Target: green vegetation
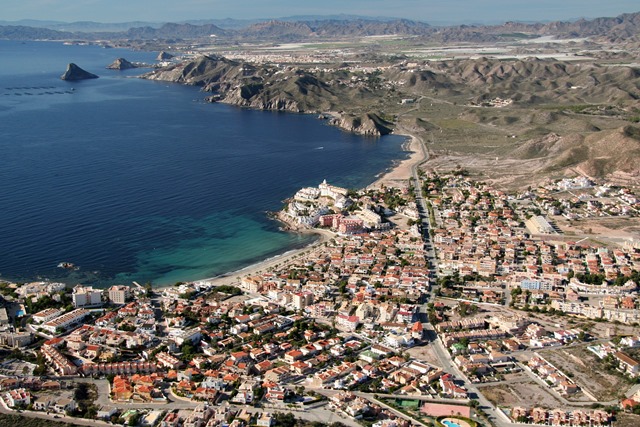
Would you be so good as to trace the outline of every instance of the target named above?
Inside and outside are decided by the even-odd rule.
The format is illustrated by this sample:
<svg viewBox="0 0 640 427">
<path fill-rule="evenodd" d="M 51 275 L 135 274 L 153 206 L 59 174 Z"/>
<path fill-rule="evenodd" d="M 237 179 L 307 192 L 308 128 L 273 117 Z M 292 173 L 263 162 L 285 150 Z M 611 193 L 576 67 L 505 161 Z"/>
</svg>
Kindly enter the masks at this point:
<svg viewBox="0 0 640 427">
<path fill-rule="evenodd" d="M 48 420 L 35 418 L 28 418 L 24 416 L 4 414 L 0 413 L 0 426 L 7 426 L 18 425 L 21 427 L 71 427 L 74 425 L 66 423 Z"/>
<path fill-rule="evenodd" d="M 215 291 L 222 293 L 230 294 L 235 296 L 240 295 L 242 295 L 242 290 L 239 288 L 234 286 L 228 285 L 223 285 L 215 288 Z"/>
<path fill-rule="evenodd" d="M 398 404 L 399 403 L 401 407 L 411 409 L 415 409 L 415 410 L 419 409 L 419 403 L 421 403 L 417 400 L 398 400 Z"/>
<path fill-rule="evenodd" d="M 598 106 L 586 104 L 587 105 L 575 105 L 567 106 L 563 107 L 563 110 L 567 110 L 576 113 L 584 113 L 591 110 L 591 109 L 598 108 Z"/>
<path fill-rule="evenodd" d="M 577 273 L 574 277 L 581 282 L 587 284 L 600 286 L 607 281 L 605 275 L 600 273 L 595 274 L 587 273 Z M 640 284 L 640 272 L 633 270 L 630 275 L 624 276 L 621 275 L 612 281 L 611 284 L 615 286 L 622 286 L 629 281 L 633 281 Z"/>
<path fill-rule="evenodd" d="M 440 128 L 455 129 L 474 129 L 477 125 L 468 121 L 455 118 L 448 118 L 435 122 Z"/>
<path fill-rule="evenodd" d="M 466 302 L 460 302 L 457 307 L 456 309 L 458 313 L 461 317 L 465 317 L 467 316 L 476 314 L 478 311 L 478 306 L 474 304 L 464 303 Z"/>
<path fill-rule="evenodd" d="M 145 294 L 148 298 L 149 297 L 152 295 L 153 291 L 153 287 L 151 282 L 146 282 L 143 286 L 145 290 Z"/>
<path fill-rule="evenodd" d="M 6 282 L 0 282 L 0 294 L 4 295 L 5 296 L 10 296 L 14 298 L 17 298 L 18 296 L 14 289 L 10 287 L 10 284 Z"/>
<path fill-rule="evenodd" d="M 95 385 L 81 382 L 79 383 L 74 391 L 74 398 L 78 403 L 78 407 L 73 416 L 94 419 L 100 407 L 95 404 L 97 397 L 97 390 Z"/>
</svg>

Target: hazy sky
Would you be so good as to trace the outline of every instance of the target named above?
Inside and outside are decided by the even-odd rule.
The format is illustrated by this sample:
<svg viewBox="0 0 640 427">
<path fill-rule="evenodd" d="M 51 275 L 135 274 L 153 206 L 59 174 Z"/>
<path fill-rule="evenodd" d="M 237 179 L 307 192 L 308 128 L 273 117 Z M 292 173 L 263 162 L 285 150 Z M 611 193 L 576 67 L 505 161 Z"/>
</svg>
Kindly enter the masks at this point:
<svg viewBox="0 0 640 427">
<path fill-rule="evenodd" d="M 468 22 L 519 20 L 563 20 L 581 17 L 615 16 L 622 13 L 640 11 L 640 3 L 636 0 L 324 0 L 320 1 L 298 0 L 2 0 L 0 11 L 0 20 L 38 19 L 43 20 L 73 21 L 88 20 L 100 22 L 122 22 L 138 20 L 158 22 L 218 18 L 267 18 L 311 14 L 357 14 L 361 15 L 402 17 L 429 22 L 447 21 Z"/>
</svg>

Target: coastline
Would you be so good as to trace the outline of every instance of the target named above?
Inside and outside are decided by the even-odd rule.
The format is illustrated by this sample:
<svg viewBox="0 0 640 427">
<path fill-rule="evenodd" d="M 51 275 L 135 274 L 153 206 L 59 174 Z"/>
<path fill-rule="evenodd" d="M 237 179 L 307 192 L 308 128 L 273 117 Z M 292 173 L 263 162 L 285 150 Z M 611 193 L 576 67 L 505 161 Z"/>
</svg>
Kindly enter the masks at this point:
<svg viewBox="0 0 640 427">
<path fill-rule="evenodd" d="M 302 248 L 291 250 L 237 270 L 213 277 L 194 281 L 190 283 L 207 283 L 212 286 L 233 285 L 238 285 L 241 278 L 258 274 L 282 264 L 289 264 L 302 253 L 314 251 L 321 245 L 330 240 L 335 234 L 327 230 L 314 228 L 313 229 L 287 230 L 289 232 L 307 234 L 314 234 L 320 236 L 317 240 Z M 383 186 L 389 186 L 396 185 L 411 178 L 413 169 L 426 160 L 426 155 L 422 149 L 420 139 L 409 132 L 401 132 L 396 135 L 408 137 L 408 146 L 402 148 L 406 151 L 412 152 L 409 157 L 400 161 L 365 188 L 379 188 Z M 173 287 L 172 285 L 153 287 L 159 291 Z"/>
<path fill-rule="evenodd" d="M 239 278 L 255 275 L 263 272 L 263 270 L 267 270 L 281 265 L 290 263 L 301 254 L 313 251 L 333 237 L 333 233 L 326 230 L 318 229 L 304 229 L 306 230 L 285 231 L 288 232 L 307 234 L 314 234 L 319 236 L 317 240 L 301 248 L 293 249 L 247 266 L 240 269 L 231 271 L 214 277 L 197 280 L 188 283 L 206 283 L 212 286 L 217 286 L 230 285 L 234 286 L 239 285 Z M 162 285 L 152 288 L 156 291 L 160 291 L 174 287 L 174 285 Z"/>
<path fill-rule="evenodd" d="M 386 172 L 366 188 L 379 188 L 382 186 L 388 186 L 406 181 L 411 178 L 413 168 L 416 167 L 427 159 L 424 151 L 421 146 L 421 142 L 419 138 L 413 134 L 405 130 L 400 130 L 396 135 L 407 137 L 408 139 L 405 150 L 411 153 L 408 158 L 402 160 L 390 170 Z"/>
<path fill-rule="evenodd" d="M 274 267 L 291 263 L 305 252 L 311 252 L 332 238 L 335 234 L 327 230 L 315 228 L 311 229 L 285 230 L 287 232 L 318 236 L 318 238 L 302 247 L 294 248 L 238 269 L 225 272 L 215 276 L 201 279 L 184 281 L 184 283 L 208 283 L 212 286 L 233 285 L 239 285 L 239 278 L 258 274 Z M 398 129 L 397 135 L 406 138 L 401 147 L 400 153 L 411 153 L 406 157 L 394 161 L 391 167 L 380 173 L 373 182 L 363 188 L 379 188 L 383 186 L 406 186 L 414 167 L 422 162 L 425 158 L 419 144 L 419 139 L 409 132 Z M 175 284 L 161 284 L 154 285 L 153 289 L 160 292 L 165 289 L 173 288 Z M 10 279 L 5 279 L 0 276 L 1 281 L 14 282 Z M 48 280 L 44 278 L 40 280 Z"/>
<path fill-rule="evenodd" d="M 280 252 L 276 250 L 266 254 L 264 260 L 257 257 L 248 260 L 247 264 L 230 266 L 228 270 L 224 268 L 216 269 L 222 273 L 208 279 L 207 276 L 218 273 L 216 271 L 204 272 L 200 275 L 187 273 L 185 278 L 180 278 L 180 273 L 176 272 L 175 279 L 186 282 L 216 281 L 225 283 L 237 276 L 250 275 L 279 263 L 290 263 L 293 258 L 322 244 L 329 239 L 328 235 L 323 234 L 323 230 L 311 229 L 313 230 L 298 230 L 289 232 L 302 233 L 306 236 L 311 236 L 303 242 L 299 241 L 288 246 L 281 247 Z M 400 148 L 395 141 L 388 154 L 393 161 L 385 160 L 386 167 L 371 169 L 376 172 L 376 176 L 367 175 L 367 180 L 358 185 L 362 188 L 377 187 L 396 181 L 395 185 L 403 185 L 402 180 L 406 182 L 410 175 L 410 167 L 416 155 L 416 146 L 411 137 L 402 131 L 402 127 L 398 127 L 394 134 L 402 137 Z M 55 269 L 51 274 L 47 271 L 36 276 L 28 277 L 0 277 L 0 280 L 11 282 L 38 281 L 64 282 L 70 287 L 78 283 L 84 283 L 99 288 L 105 288 L 113 284 L 131 284 L 131 280 L 144 281 L 124 274 L 120 279 L 108 272 L 103 275 L 99 266 L 93 270 L 73 256 L 65 255 L 55 261 L 72 261 L 81 267 L 80 273 L 67 277 L 66 270 Z M 153 286 L 156 290 L 173 286 L 171 282 L 166 282 L 161 273 L 154 276 L 162 283 Z M 173 266 L 177 271 L 179 267 L 177 261 Z M 154 275 L 149 273 L 148 278 L 153 281 Z M 82 64 L 93 64 L 89 59 Z M 170 269 L 172 260 L 165 265 Z M 205 256 L 203 266 L 208 261 Z M 338 173 L 335 177 L 345 176 Z M 117 273 L 118 264 L 114 264 Z M 74 47 L 65 47 L 66 50 Z M 125 78 L 135 77 L 131 75 Z M 101 62 L 102 66 L 107 65 Z"/>
</svg>

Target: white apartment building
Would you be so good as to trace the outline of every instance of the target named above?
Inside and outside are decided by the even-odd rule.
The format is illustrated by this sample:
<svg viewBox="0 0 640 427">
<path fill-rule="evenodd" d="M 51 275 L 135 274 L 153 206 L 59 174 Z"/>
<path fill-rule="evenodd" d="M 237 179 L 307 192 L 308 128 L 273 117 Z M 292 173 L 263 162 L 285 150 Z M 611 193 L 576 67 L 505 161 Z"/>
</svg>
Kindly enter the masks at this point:
<svg viewBox="0 0 640 427">
<path fill-rule="evenodd" d="M 76 308 L 82 307 L 93 306 L 98 306 L 102 304 L 102 290 L 95 290 L 90 286 L 76 285 L 73 289 L 72 297 L 73 303 Z"/>
</svg>

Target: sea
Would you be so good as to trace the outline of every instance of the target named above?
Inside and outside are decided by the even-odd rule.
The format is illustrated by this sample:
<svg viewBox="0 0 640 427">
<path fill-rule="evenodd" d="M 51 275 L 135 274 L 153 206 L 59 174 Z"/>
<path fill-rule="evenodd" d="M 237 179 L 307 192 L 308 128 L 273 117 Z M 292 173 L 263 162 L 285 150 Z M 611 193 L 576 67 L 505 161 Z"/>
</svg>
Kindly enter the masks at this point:
<svg viewBox="0 0 640 427">
<path fill-rule="evenodd" d="M 280 224 L 267 216 L 303 186 L 316 186 L 323 181 L 349 188 L 363 188 L 409 154 L 403 150 L 404 137 L 393 135 L 378 138 L 355 136 L 328 125 L 311 115 L 258 111 L 204 102 L 206 94 L 194 87 L 135 78 L 149 69 L 117 71 L 104 68 L 120 56 L 130 61 L 154 63 L 158 52 L 145 52 L 88 45 L 66 45 L 58 42 L 0 41 L 0 244 L 0 278 L 16 282 L 48 280 L 105 287 L 113 284 L 148 283 L 161 286 L 224 275 L 271 257 L 310 244 L 315 237 L 280 231 Z M 100 77 L 72 83 L 59 78 L 71 61 Z M 61 262 L 74 263 L 76 270 L 57 267 Z"/>
</svg>

